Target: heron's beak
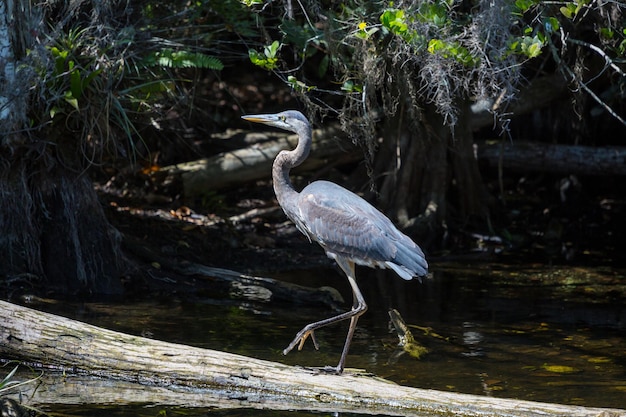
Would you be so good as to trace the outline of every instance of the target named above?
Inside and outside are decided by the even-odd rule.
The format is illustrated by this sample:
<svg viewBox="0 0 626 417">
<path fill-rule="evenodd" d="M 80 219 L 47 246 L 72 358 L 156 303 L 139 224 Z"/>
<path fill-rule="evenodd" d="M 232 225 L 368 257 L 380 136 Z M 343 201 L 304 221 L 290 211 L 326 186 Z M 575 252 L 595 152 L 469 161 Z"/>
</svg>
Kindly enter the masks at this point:
<svg viewBox="0 0 626 417">
<path fill-rule="evenodd" d="M 251 115 L 241 116 L 241 118 L 247 121 L 252 122 L 266 124 L 271 124 L 279 121 L 279 118 L 275 115 L 266 115 L 260 114 L 262 115 Z"/>
</svg>

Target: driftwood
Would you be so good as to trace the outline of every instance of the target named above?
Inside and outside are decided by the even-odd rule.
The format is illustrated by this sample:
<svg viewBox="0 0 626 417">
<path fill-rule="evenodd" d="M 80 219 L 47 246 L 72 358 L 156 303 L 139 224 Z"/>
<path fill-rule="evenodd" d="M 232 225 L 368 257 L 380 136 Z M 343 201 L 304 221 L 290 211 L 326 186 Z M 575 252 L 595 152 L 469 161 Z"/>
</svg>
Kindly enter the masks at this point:
<svg viewBox="0 0 626 417">
<path fill-rule="evenodd" d="M 227 353 L 164 342 L 120 333 L 0 301 L 0 315 L 3 323 L 0 327 L 0 351 L 4 357 L 17 358 L 47 369 L 47 384 L 31 393 L 30 405 L 46 402 L 69 403 L 71 398 L 79 398 L 76 402 L 99 401 L 118 404 L 147 403 L 193 407 L 242 407 L 264 409 L 304 409 L 308 410 L 413 416 L 435 415 L 482 416 L 599 416 L 607 417 L 626 416 L 626 410 L 592 408 L 502 399 L 405 387 L 356 371 L 347 370 L 343 375 L 330 375 L 309 369 L 285 365 Z M 96 384 L 101 387 L 98 381 L 106 380 L 115 389 L 106 393 L 107 397 L 81 398 L 81 391 L 93 395 L 92 391 L 85 390 L 85 386 Z M 62 371 L 64 376 L 51 381 L 54 371 Z"/>
<path fill-rule="evenodd" d="M 534 142 L 515 141 L 502 144 L 498 143 L 482 143 L 477 146 L 477 158 L 493 167 L 501 166 L 505 169 L 526 172 L 540 172 L 585 175 L 626 175 L 626 147 L 595 147 L 568 145 L 559 145 Z"/>
<path fill-rule="evenodd" d="M 294 148 L 297 144 L 297 135 L 283 133 L 272 134 L 273 139 L 260 142 L 248 147 L 219 154 L 211 157 L 165 167 L 160 170 L 156 175 L 163 183 L 181 181 L 186 197 L 206 195 L 207 191 L 231 187 L 248 182 L 265 178 L 269 179 L 271 174 L 271 166 L 275 157 L 281 150 Z M 314 130 L 311 156 L 294 172 L 312 170 L 328 165 L 330 160 L 334 164 L 343 163 L 357 160 L 363 155 L 358 149 L 347 141 L 341 141 L 337 136 L 346 137 L 339 130 L 332 128 L 321 130 Z"/>
</svg>

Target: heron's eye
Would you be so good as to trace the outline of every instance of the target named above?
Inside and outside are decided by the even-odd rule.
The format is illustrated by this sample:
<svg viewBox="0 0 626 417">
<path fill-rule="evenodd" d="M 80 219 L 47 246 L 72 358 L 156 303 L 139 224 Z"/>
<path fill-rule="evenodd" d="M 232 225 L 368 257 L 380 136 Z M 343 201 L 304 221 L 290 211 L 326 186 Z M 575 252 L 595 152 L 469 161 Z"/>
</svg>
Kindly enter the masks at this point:
<svg viewBox="0 0 626 417">
<path fill-rule="evenodd" d="M 285 116 L 281 116 L 280 118 L 284 123 L 286 121 L 286 117 Z"/>
</svg>

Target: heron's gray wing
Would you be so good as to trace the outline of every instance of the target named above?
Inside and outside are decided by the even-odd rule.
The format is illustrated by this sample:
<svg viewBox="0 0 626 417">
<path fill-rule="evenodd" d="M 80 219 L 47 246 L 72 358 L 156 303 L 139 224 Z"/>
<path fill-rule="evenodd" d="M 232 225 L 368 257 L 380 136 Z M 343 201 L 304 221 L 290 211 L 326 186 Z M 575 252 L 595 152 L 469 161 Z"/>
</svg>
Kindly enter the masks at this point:
<svg viewBox="0 0 626 417">
<path fill-rule="evenodd" d="M 331 256 L 341 256 L 360 264 L 393 268 L 402 278 L 409 279 L 413 276 L 426 275 L 427 265 L 421 250 L 412 240 L 398 230 L 388 218 L 361 197 L 333 183 L 325 181 L 317 181 L 306 187 L 299 195 L 298 208 L 298 218 L 294 219 L 299 228 L 311 239 L 319 242 Z"/>
</svg>

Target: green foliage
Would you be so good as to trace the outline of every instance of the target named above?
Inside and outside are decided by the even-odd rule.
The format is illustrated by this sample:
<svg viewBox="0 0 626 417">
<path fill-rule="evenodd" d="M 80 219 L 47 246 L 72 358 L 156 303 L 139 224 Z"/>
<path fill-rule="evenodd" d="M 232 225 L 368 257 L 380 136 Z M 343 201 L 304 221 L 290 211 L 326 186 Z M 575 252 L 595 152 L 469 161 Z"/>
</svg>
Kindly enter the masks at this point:
<svg viewBox="0 0 626 417">
<path fill-rule="evenodd" d="M 0 382 L 0 393 L 8 390 L 13 386 L 19 384 L 19 381 L 14 380 L 13 378 L 19 367 L 19 365 L 16 365 Z"/>
<path fill-rule="evenodd" d="M 428 53 L 441 55 L 445 59 L 449 59 L 451 58 L 461 63 L 465 66 L 469 67 L 477 65 L 480 58 L 472 56 L 468 49 L 464 47 L 458 42 L 452 41 L 448 42 L 438 39 L 431 39 L 428 44 Z"/>
<path fill-rule="evenodd" d="M 174 51 L 171 49 L 163 49 L 161 50 L 152 52 L 145 58 L 144 63 L 147 66 L 158 66 L 168 68 L 203 68 L 215 70 L 222 70 L 224 66 L 222 62 L 218 58 L 197 52 L 192 52 L 184 50 L 180 51 Z"/>
<path fill-rule="evenodd" d="M 392 8 L 387 8 L 380 16 L 380 21 L 383 27 L 387 29 L 392 33 L 402 38 L 407 42 L 411 42 L 413 35 L 409 29 L 407 19 L 406 19 L 404 10 Z"/>
<path fill-rule="evenodd" d="M 449 8 L 452 6 L 453 2 L 439 1 L 434 1 L 432 2 L 424 2 L 421 4 L 418 16 L 423 22 L 430 23 L 441 28 L 451 23 L 448 13 Z"/>
<path fill-rule="evenodd" d="M 293 90 L 300 92 L 309 92 L 315 89 L 317 88 L 314 86 L 310 86 L 303 82 L 298 80 L 296 77 L 292 76 L 288 76 L 287 81 Z"/>
<path fill-rule="evenodd" d="M 54 63 L 51 74 L 42 74 L 44 78 L 48 79 L 48 89 L 57 92 L 56 96 L 71 107 L 69 109 L 60 102 L 53 103 L 50 109 L 50 116 L 53 118 L 58 114 L 80 109 L 80 101 L 88 90 L 93 86 L 94 82 L 102 73 L 102 69 L 97 66 L 98 56 L 82 54 L 82 50 L 86 47 L 85 29 L 72 29 L 65 36 L 58 39 L 54 44 L 47 46 Z"/>
<path fill-rule="evenodd" d="M 626 30 L 625 28 L 622 32 L 624 36 L 624 40 L 621 41 L 619 45 L 616 49 L 620 57 L 624 57 L 626 54 Z"/>
<path fill-rule="evenodd" d="M 352 80 L 347 80 L 342 84 L 341 89 L 341 90 L 346 92 L 349 93 L 362 93 L 363 91 L 363 86 L 359 84 L 357 84 Z"/>
<path fill-rule="evenodd" d="M 261 53 L 251 48 L 248 52 L 250 61 L 255 65 L 267 70 L 272 70 L 276 69 L 278 61 L 277 53 L 282 45 L 279 41 L 275 41 L 271 44 L 265 46 L 262 53 Z"/>
<path fill-rule="evenodd" d="M 377 27 L 368 27 L 367 23 L 365 22 L 360 22 L 357 27 L 357 31 L 355 32 L 355 36 L 361 39 L 367 40 L 368 39 L 380 29 Z"/>
<path fill-rule="evenodd" d="M 515 6 L 518 10 L 517 14 L 522 14 L 529 10 L 538 3 L 538 0 L 516 0 L 514 4 Z"/>
<path fill-rule="evenodd" d="M 475 66 L 481 59 L 474 55 L 456 39 L 446 39 L 438 36 L 448 33 L 457 26 L 448 15 L 448 9 L 452 4 L 443 0 L 434 2 L 425 2 L 420 5 L 419 12 L 415 14 L 416 18 L 406 18 L 408 13 L 401 9 L 386 8 L 380 17 L 381 25 L 390 32 L 399 37 L 418 52 L 425 45 L 427 52 L 445 59 L 451 59 L 467 67 Z M 431 33 L 435 35 L 429 39 L 424 33 Z M 433 26 L 437 30 L 430 30 Z"/>
<path fill-rule="evenodd" d="M 15 380 L 15 376 L 21 364 L 17 364 L 0 382 L 0 394 L 8 392 L 13 389 L 17 388 L 21 386 L 35 382 L 43 375 L 41 374 L 30 379 L 23 381 Z M 7 364 L 14 363 L 16 362 L 9 362 Z"/>
<path fill-rule="evenodd" d="M 242 3 L 248 7 L 254 6 L 257 5 L 261 5 L 263 4 L 263 0 L 240 0 L 241 2 Z"/>
<path fill-rule="evenodd" d="M 520 38 L 515 39 L 511 44 L 510 48 L 513 53 L 521 55 L 524 55 L 529 58 L 533 58 L 538 57 L 541 53 L 544 46 L 544 43 L 539 35 L 531 36 L 533 37 L 524 35 Z"/>
<path fill-rule="evenodd" d="M 387 2 L 371 2 L 356 0 L 327 4 L 319 0 L 313 0 L 297 9 L 295 19 L 286 19 L 279 13 L 269 17 L 267 6 L 260 9 L 259 22 L 266 18 L 273 23 L 263 29 L 270 33 L 277 26 L 284 37 L 274 42 L 275 50 L 248 51 L 253 63 L 266 69 L 276 69 L 281 62 L 276 53 L 279 47 L 292 47 L 297 62 L 284 61 L 282 66 L 288 73 L 287 83 L 303 96 L 316 89 L 315 103 L 319 101 L 319 92 L 345 96 L 344 108 L 357 113 L 351 116 L 370 120 L 366 114 L 369 107 L 383 106 L 385 113 L 394 113 L 400 100 L 398 93 L 408 95 L 413 103 L 432 102 L 448 123 L 455 124 L 457 102 L 478 97 L 502 97 L 499 107 L 504 109 L 517 90 L 516 84 L 527 61 L 541 57 L 547 59 L 552 58 L 561 41 L 594 47 L 592 55 L 606 52 L 605 62 L 619 73 L 624 73 L 618 66 L 626 50 L 625 24 L 606 17 L 624 14 L 626 6 L 613 2 L 600 3 L 589 0 L 546 2 L 539 0 L 498 0 L 492 6 L 482 2 L 462 2 L 450 0 Z M 320 77 L 335 76 L 327 85 L 337 86 L 333 89 L 311 88 L 308 79 L 313 73 Z M 592 27 L 596 37 L 593 41 L 602 43 L 604 50 L 591 43 L 578 42 L 572 35 L 576 33 L 587 34 Z M 367 135 L 366 125 L 359 134 Z M 567 52 L 569 48 L 561 48 L 557 53 Z"/>
<path fill-rule="evenodd" d="M 560 28 L 560 24 L 558 20 L 554 17 L 550 16 L 545 19 L 544 23 L 544 27 L 547 33 L 554 33 L 558 32 Z"/>
<path fill-rule="evenodd" d="M 564 6 L 560 7 L 560 11 L 566 18 L 570 19 L 574 19 L 579 13 L 582 9 L 590 3 L 590 0 L 580 0 L 578 1 L 572 1 L 566 2 Z"/>
</svg>

